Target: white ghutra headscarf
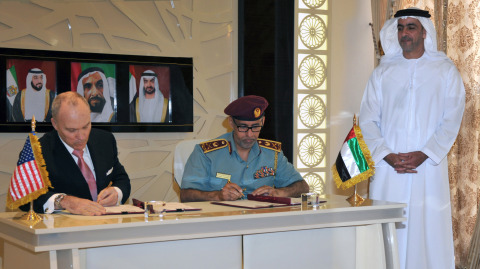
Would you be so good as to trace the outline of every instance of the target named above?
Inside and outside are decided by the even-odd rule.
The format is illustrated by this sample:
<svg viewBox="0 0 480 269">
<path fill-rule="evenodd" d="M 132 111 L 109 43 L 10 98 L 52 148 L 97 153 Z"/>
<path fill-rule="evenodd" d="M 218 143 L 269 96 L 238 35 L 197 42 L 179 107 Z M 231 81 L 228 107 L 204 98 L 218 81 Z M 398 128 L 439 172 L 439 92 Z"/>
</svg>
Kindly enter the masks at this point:
<svg viewBox="0 0 480 269">
<path fill-rule="evenodd" d="M 397 28 L 399 19 L 404 19 L 408 17 L 414 18 L 418 20 L 426 30 L 426 37 L 424 41 L 425 53 L 429 56 L 434 58 L 438 57 L 442 59 L 449 59 L 443 52 L 437 50 L 437 41 L 435 28 L 428 12 L 414 7 L 403 10 L 399 10 L 392 19 L 386 21 L 380 32 L 381 45 L 385 54 L 381 59 L 381 62 L 387 62 L 400 55 L 402 55 L 403 52 L 398 39 L 398 30 Z"/>
<path fill-rule="evenodd" d="M 105 104 L 101 113 L 91 112 L 91 122 L 110 122 L 111 118 L 112 118 L 113 112 L 110 95 L 110 85 L 102 69 L 97 67 L 92 67 L 87 69 L 86 69 L 79 75 L 77 87 L 77 91 L 80 95 L 84 96 L 84 89 L 82 81 L 84 78 L 89 76 L 97 72 L 101 77 L 103 81 L 103 95 L 105 99 Z"/>
</svg>

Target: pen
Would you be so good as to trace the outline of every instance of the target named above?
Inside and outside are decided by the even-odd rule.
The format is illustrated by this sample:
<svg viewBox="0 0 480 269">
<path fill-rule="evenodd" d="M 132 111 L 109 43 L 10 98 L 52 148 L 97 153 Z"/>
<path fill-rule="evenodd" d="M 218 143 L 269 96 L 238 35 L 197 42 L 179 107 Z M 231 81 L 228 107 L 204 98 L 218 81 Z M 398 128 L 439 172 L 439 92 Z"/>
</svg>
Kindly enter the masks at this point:
<svg viewBox="0 0 480 269">
<path fill-rule="evenodd" d="M 245 196 L 243 192 L 246 191 L 246 188 L 243 188 L 242 190 L 242 197 L 246 197 Z M 232 182 L 231 181 L 230 179 L 227 179 L 227 184 Z"/>
</svg>

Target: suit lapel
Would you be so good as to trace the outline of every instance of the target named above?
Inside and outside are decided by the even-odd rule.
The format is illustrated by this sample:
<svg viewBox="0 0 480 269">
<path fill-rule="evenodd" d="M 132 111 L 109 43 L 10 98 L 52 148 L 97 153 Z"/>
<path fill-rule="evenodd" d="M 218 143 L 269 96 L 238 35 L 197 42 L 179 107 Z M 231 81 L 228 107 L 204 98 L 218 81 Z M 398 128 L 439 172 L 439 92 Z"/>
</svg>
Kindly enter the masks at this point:
<svg viewBox="0 0 480 269">
<path fill-rule="evenodd" d="M 71 154 L 60 139 L 57 133 L 54 137 L 55 146 L 54 147 L 54 152 L 53 156 L 56 156 L 57 161 L 64 167 L 66 167 L 69 171 L 73 171 L 72 175 L 73 174 L 77 176 L 76 177 L 80 176 L 83 180 L 83 176 L 77 164 L 71 155 Z"/>
</svg>

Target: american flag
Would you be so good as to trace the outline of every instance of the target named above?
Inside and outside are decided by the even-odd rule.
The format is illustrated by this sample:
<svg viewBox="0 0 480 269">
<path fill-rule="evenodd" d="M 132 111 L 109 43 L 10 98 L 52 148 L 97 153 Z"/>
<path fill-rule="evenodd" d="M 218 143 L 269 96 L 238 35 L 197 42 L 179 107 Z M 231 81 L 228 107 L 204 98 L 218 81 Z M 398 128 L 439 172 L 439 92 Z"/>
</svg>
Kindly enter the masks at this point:
<svg viewBox="0 0 480 269">
<path fill-rule="evenodd" d="M 37 138 L 33 132 L 27 138 L 23 149 L 20 154 L 15 171 L 11 179 L 9 191 L 7 199 L 7 206 L 11 208 L 16 208 L 21 205 L 29 202 L 35 199 L 40 195 L 46 192 L 47 188 L 45 183 L 42 178 L 42 174 L 45 175 L 46 171 L 41 172 L 41 168 L 46 169 L 40 166 L 45 162 L 41 154 L 40 145 Z M 41 160 L 36 160 L 34 151 L 37 147 L 40 152 L 37 153 Z M 32 147 L 32 143 L 37 146 Z M 47 175 L 47 181 L 48 179 L 48 173 Z"/>
</svg>

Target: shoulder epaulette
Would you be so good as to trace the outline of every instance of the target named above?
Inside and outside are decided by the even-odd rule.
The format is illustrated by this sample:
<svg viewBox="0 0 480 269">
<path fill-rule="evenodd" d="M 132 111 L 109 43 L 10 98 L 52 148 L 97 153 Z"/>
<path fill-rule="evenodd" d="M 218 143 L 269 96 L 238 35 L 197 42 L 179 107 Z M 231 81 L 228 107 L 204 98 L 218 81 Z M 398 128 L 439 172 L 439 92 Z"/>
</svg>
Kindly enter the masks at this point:
<svg viewBox="0 0 480 269">
<path fill-rule="evenodd" d="M 257 139 L 259 146 L 262 147 L 266 148 L 279 152 L 281 151 L 281 142 L 274 141 L 258 138 L 260 139 Z"/>
<path fill-rule="evenodd" d="M 226 139 L 214 139 L 216 140 L 205 141 L 207 142 L 200 143 L 200 145 L 204 153 L 212 152 L 213 151 L 227 147 L 228 147 L 230 153 L 231 153 L 231 149 L 230 144 Z"/>
</svg>

